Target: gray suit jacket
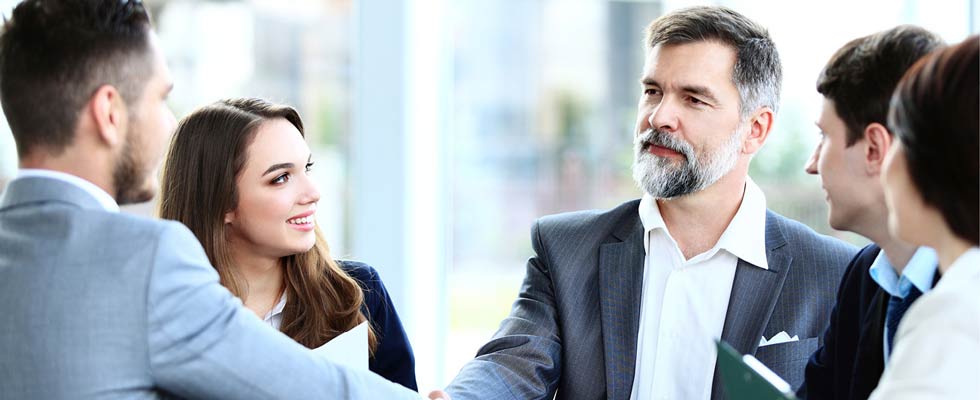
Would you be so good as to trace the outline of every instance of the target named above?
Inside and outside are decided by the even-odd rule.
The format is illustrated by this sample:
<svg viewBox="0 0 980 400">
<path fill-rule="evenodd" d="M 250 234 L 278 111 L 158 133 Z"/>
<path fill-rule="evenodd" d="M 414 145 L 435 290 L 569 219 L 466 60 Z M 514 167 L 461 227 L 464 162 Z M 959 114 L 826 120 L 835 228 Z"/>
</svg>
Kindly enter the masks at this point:
<svg viewBox="0 0 980 400">
<path fill-rule="evenodd" d="M 368 372 L 350 371 L 314 357 L 310 351 L 263 323 L 222 286 L 196 238 L 181 224 L 104 211 L 98 202 L 82 189 L 58 180 L 33 177 L 12 181 L 0 201 L 0 399 L 93 399 L 181 397 L 219 399 L 394 398 L 419 399 L 419 395 Z"/>
<path fill-rule="evenodd" d="M 629 399 L 634 378 L 644 259 L 643 230 L 636 199 L 607 212 L 588 211 L 550 216 L 538 220 L 532 229 L 532 242 L 536 255 L 528 260 L 526 277 L 509 317 L 504 320 L 496 334 L 461 371 L 446 390 L 456 399 L 549 399 L 556 395 L 560 399 Z M 722 338 L 743 353 L 752 354 L 797 388 L 802 382 L 804 367 L 827 324 L 844 267 L 857 249 L 837 240 L 817 234 L 801 224 L 768 211 L 766 225 L 767 271 L 738 260 Z M 769 338 L 783 330 L 799 336 L 801 341 L 757 348 L 761 337 Z M 716 371 L 711 398 L 725 398 Z"/>
</svg>

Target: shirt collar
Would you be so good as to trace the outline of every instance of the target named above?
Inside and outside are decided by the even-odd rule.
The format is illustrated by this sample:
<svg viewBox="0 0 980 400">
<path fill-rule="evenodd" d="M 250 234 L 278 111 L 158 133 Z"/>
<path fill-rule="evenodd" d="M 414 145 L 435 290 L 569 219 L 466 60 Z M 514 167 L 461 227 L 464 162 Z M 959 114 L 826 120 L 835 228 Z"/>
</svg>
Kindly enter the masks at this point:
<svg viewBox="0 0 980 400">
<path fill-rule="evenodd" d="M 768 270 L 765 241 L 766 201 L 764 194 L 751 178 L 747 177 L 743 198 L 738 210 L 712 250 L 704 254 L 711 254 L 719 250 L 725 250 L 739 258 L 753 265 Z M 644 246 L 645 252 L 649 253 L 649 239 L 652 232 L 660 228 L 669 238 L 670 235 L 659 209 L 656 199 L 646 192 L 640 201 L 639 210 L 640 218 L 644 228 L 645 234 Z"/>
<path fill-rule="evenodd" d="M 958 282 L 966 282 L 970 279 L 976 279 L 980 278 L 980 248 L 976 247 L 972 247 L 958 257 L 942 276 L 937 286 L 944 286 Z"/>
<path fill-rule="evenodd" d="M 19 169 L 15 179 L 38 177 L 52 179 L 67 183 L 77 187 L 81 189 L 97 200 L 106 211 L 113 212 L 119 212 L 120 208 L 114 199 L 106 192 L 101 188 L 90 182 L 77 176 L 53 170 L 37 169 L 26 169 Z"/>
<path fill-rule="evenodd" d="M 937 268 L 937 255 L 933 249 L 926 247 L 919 247 L 902 270 L 902 275 L 898 276 L 894 268 L 883 251 L 880 252 L 871 265 L 869 272 L 872 278 L 881 288 L 894 297 L 905 298 L 909 293 L 913 285 L 922 293 L 927 293 L 932 289 L 932 285 Z"/>
<path fill-rule="evenodd" d="M 285 291 L 284 291 L 276 304 L 262 319 L 267 322 L 274 317 L 282 313 L 283 310 L 286 303 L 286 295 Z"/>
</svg>

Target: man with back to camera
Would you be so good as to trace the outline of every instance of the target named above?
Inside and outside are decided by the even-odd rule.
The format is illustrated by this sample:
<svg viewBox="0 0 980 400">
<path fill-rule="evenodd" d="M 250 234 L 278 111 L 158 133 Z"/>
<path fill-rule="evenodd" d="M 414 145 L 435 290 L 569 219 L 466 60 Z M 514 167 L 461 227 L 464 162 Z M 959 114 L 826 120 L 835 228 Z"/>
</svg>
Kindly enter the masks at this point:
<svg viewBox="0 0 980 400">
<path fill-rule="evenodd" d="M 937 35 L 918 27 L 905 25 L 853 40 L 842 47 L 832 56 L 818 78 L 817 89 L 825 98 L 818 124 L 822 137 L 806 167 L 806 173 L 819 175 L 827 195 L 830 225 L 836 229 L 855 232 L 874 242 L 861 250 L 850 263 L 841 284 L 828 329 L 823 336 L 823 344 L 807 364 L 804 384 L 799 388 L 798 396 L 808 399 L 867 399 L 877 385 L 892 348 L 899 321 L 910 304 L 933 287 L 938 262 L 934 251 L 905 244 L 890 235 L 888 228 L 888 217 L 880 176 L 885 155 L 893 144 L 893 136 L 886 126 L 889 100 L 897 84 L 908 68 L 924 55 L 942 46 L 943 42 Z"/>
<path fill-rule="evenodd" d="M 420 395 L 367 372 L 352 371 L 330 364 L 262 322 L 219 284 L 217 275 L 195 238 L 183 225 L 118 213 L 118 205 L 150 200 L 156 191 L 155 170 L 176 121 L 165 100 L 173 84 L 147 13 L 140 0 L 26 0 L 17 6 L 0 36 L 0 101 L 17 145 L 21 168 L 0 199 L 0 397 L 13 399 L 138 398 L 163 397 L 249 399 L 290 398 L 353 398 L 418 399 Z"/>
<path fill-rule="evenodd" d="M 635 133 L 634 178 L 645 195 L 609 211 L 584 211 L 541 218 L 532 227 L 533 256 L 528 260 L 526 277 L 509 317 L 445 390 L 456 399 L 549 399 L 557 395 L 557 399 L 724 399 L 715 369 L 715 338 L 722 338 L 742 353 L 753 354 L 796 387 L 801 383 L 806 359 L 815 349 L 829 317 L 835 292 L 847 261 L 855 253 L 852 247 L 767 210 L 763 193 L 747 175 L 750 160 L 765 142 L 773 126 L 779 98 L 781 67 L 775 46 L 764 28 L 742 15 L 723 7 L 696 7 L 676 11 L 655 20 L 647 29 L 646 52 Z"/>
</svg>

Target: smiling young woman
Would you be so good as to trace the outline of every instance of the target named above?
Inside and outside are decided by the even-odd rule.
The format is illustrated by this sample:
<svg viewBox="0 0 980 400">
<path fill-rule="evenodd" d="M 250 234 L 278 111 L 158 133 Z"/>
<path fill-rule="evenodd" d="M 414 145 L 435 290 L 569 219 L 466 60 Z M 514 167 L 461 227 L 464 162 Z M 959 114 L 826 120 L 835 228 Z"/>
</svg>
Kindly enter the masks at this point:
<svg viewBox="0 0 980 400">
<path fill-rule="evenodd" d="M 327 243 L 317 227 L 315 215 L 320 193 L 308 174 L 314 163 L 305 140 L 302 121 L 293 108 L 256 99 L 222 100 L 197 110 L 179 122 L 162 173 L 160 217 L 183 222 L 197 237 L 226 287 L 259 317 L 306 347 L 316 348 L 365 321 L 370 321 L 369 342 L 372 355 L 369 365 L 371 370 L 392 381 L 417 390 L 412 349 L 386 290 L 376 271 L 364 263 L 332 260 Z"/>
</svg>

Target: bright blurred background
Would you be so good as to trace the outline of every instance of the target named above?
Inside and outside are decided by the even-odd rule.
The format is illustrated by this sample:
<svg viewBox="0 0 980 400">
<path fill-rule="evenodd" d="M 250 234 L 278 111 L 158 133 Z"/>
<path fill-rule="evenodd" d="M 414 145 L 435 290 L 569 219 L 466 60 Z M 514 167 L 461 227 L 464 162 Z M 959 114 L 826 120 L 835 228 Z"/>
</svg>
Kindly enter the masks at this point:
<svg viewBox="0 0 980 400">
<path fill-rule="evenodd" d="M 862 245 L 862 239 L 830 230 L 826 223 L 824 197 L 817 178 L 805 175 L 802 168 L 818 138 L 816 125 L 821 99 L 815 90 L 816 75 L 834 51 L 851 39 L 905 23 L 922 25 L 954 43 L 977 31 L 977 0 L 827 0 L 819 2 L 733 1 L 551 0 L 143 0 L 151 7 L 176 83 L 170 104 L 179 119 L 195 108 L 227 97 L 254 96 L 294 105 L 304 118 L 323 196 L 317 217 L 337 257 L 366 261 L 380 270 L 416 350 L 418 382 L 423 389 L 444 386 L 496 329 L 517 294 L 531 250 L 528 228 L 538 216 L 581 209 L 608 208 L 641 195 L 630 178 L 631 142 L 643 55 L 642 30 L 655 17 L 678 8 L 701 3 L 730 6 L 767 26 L 780 51 L 785 71 L 782 108 L 767 146 L 754 161 L 751 174 L 766 193 L 769 207 L 824 232 Z M 16 173 L 16 152 L 4 119 L 0 124 L 0 187 Z M 151 215 L 154 204 L 126 207 L 127 212 Z M 0 0 L 0 11 L 7 15 L 17 1 Z"/>
</svg>

